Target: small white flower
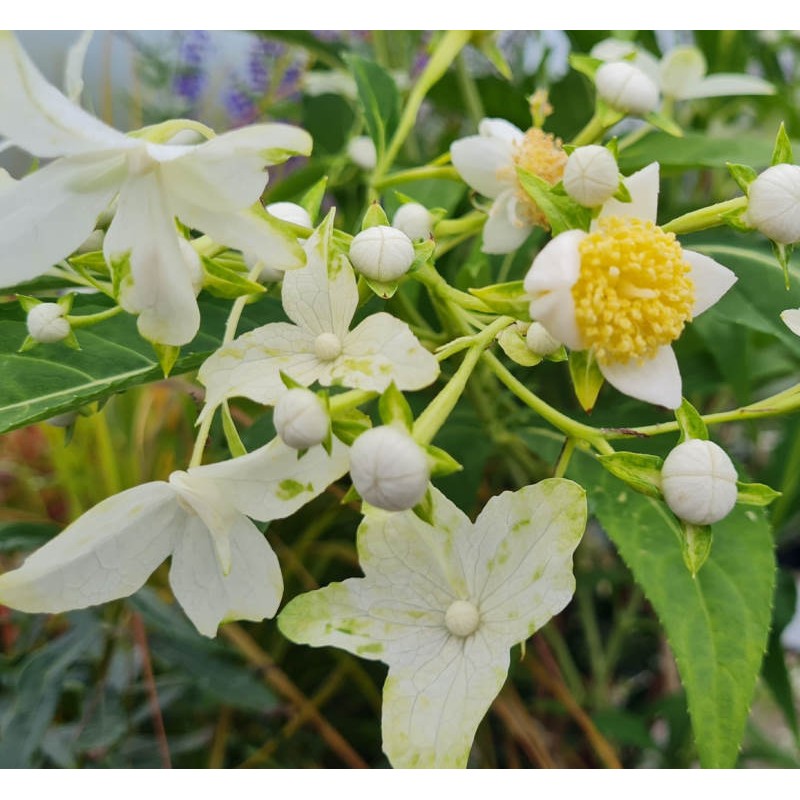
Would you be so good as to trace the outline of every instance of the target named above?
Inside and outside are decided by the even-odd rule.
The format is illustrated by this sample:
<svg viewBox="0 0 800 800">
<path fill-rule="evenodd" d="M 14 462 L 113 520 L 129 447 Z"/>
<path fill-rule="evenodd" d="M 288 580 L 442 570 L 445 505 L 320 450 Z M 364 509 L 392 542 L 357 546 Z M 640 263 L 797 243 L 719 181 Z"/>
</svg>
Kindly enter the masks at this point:
<svg viewBox="0 0 800 800">
<path fill-rule="evenodd" d="M 377 154 L 374 142 L 369 136 L 359 136 L 350 140 L 347 146 L 347 154 L 353 163 L 363 170 L 370 171 L 374 169 L 377 163 Z"/>
<path fill-rule="evenodd" d="M 364 500 L 374 506 L 389 511 L 402 511 L 412 508 L 422 500 L 427 490 L 430 477 L 430 469 L 426 453 L 409 434 L 394 425 L 384 425 L 366 431 L 357 438 L 351 448 L 351 476 L 354 486 Z"/>
<path fill-rule="evenodd" d="M 248 517 L 263 521 L 282 518 L 292 514 L 347 471 L 347 448 L 334 439 L 331 457 L 319 446 L 298 461 L 296 452 L 276 439 L 258 450 L 234 460 L 172 473 L 168 480 L 143 484 L 102 501 L 28 558 L 19 569 L 0 575 L 0 603 L 30 613 L 54 613 L 103 603 L 135 593 L 168 555 L 172 558 L 169 578 L 174 594 L 199 632 L 213 637 L 220 622 L 235 619 L 259 620 L 275 615 L 284 589 L 278 561 L 268 542 Z"/>
<path fill-rule="evenodd" d="M 590 234 L 576 229 L 559 234 L 536 256 L 524 282 L 525 288 L 532 298 L 529 314 L 571 350 L 592 350 L 606 380 L 625 395 L 672 409 L 681 404 L 681 377 L 671 343 L 679 337 L 686 323 L 718 301 L 737 279 L 731 271 L 704 255 L 682 248 L 673 235 L 655 225 L 659 182 L 659 167 L 654 163 L 624 180 L 632 199 L 628 204 L 611 198 L 604 204 Z"/>
<path fill-rule="evenodd" d="M 595 74 L 595 82 L 598 94 L 608 105 L 619 112 L 642 116 L 656 109 L 659 103 L 659 93 L 657 85 L 640 69 L 630 62 L 618 61 L 602 65 Z"/>
<path fill-rule="evenodd" d="M 349 252 L 351 262 L 356 269 L 366 277 L 377 281 L 386 282 L 397 280 L 407 272 L 414 260 L 415 256 L 413 245 L 409 237 L 397 228 L 386 226 L 373 226 L 362 231 L 354 237 Z"/>
<path fill-rule="evenodd" d="M 297 597 L 282 612 L 277 623 L 285 635 L 298 643 L 339 647 L 367 659 L 382 661 L 390 666 L 383 693 L 382 730 L 384 751 L 395 768 L 465 768 L 476 729 L 507 678 L 510 647 L 528 638 L 568 604 L 574 591 L 572 556 L 586 525 L 585 491 L 571 481 L 553 479 L 491 498 L 474 523 L 441 493 L 432 489 L 434 525 L 421 521 L 412 511 L 388 513 L 370 509 L 358 531 L 358 556 L 365 577 L 349 579 Z"/>
<path fill-rule="evenodd" d="M 730 459 L 723 449 L 713 442 L 699 439 L 690 439 L 676 446 L 665 459 L 661 473 L 662 490 L 668 506 L 677 517 L 695 525 L 710 525 L 726 517 L 734 507 L 737 497 L 737 473 Z"/>
<path fill-rule="evenodd" d="M 71 329 L 69 322 L 64 317 L 66 312 L 65 308 L 56 303 L 38 303 L 27 314 L 26 323 L 29 334 L 38 343 L 52 343 L 61 341 L 70 335 Z"/>
<path fill-rule="evenodd" d="M 400 206 L 393 216 L 392 226 L 402 231 L 413 241 L 429 238 L 432 234 L 434 222 L 434 217 L 426 207 L 419 203 L 409 202 Z"/>
<path fill-rule="evenodd" d="M 580 204 L 591 208 L 601 205 L 618 191 L 620 178 L 618 166 L 614 157 L 607 148 L 595 144 L 577 148 L 570 154 L 564 171 L 563 182 L 565 191 Z"/>
<path fill-rule="evenodd" d="M 748 191 L 748 204 L 745 216 L 746 222 L 774 241 L 781 244 L 792 244 L 800 241 L 800 166 L 782 163 L 770 167 L 760 174 L 750 185 Z"/>
<path fill-rule="evenodd" d="M 323 402 L 313 391 L 300 388 L 288 389 L 278 400 L 273 411 L 273 422 L 278 435 L 286 445 L 298 450 L 310 448 L 323 442 L 330 431 L 330 419 Z"/>
<path fill-rule="evenodd" d="M 562 345 L 559 341 L 555 339 L 541 323 L 534 321 L 529 327 L 526 334 L 526 343 L 528 347 L 534 354 L 544 357 L 551 355 L 557 351 Z"/>
</svg>

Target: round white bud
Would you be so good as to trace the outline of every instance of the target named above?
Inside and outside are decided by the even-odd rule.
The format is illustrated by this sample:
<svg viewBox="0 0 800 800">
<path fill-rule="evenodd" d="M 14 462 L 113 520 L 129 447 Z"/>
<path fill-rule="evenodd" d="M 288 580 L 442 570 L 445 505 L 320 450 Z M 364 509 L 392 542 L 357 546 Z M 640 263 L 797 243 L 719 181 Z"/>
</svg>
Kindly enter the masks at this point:
<svg viewBox="0 0 800 800">
<path fill-rule="evenodd" d="M 342 343 L 338 336 L 330 332 L 323 332 L 316 337 L 314 343 L 314 352 L 316 356 L 320 361 L 327 362 L 333 361 L 341 355 L 342 351 Z"/>
<path fill-rule="evenodd" d="M 308 228 L 313 228 L 313 223 L 309 214 L 303 207 L 295 203 L 289 202 L 277 202 L 266 205 L 265 209 L 268 213 L 280 220 Z"/>
<path fill-rule="evenodd" d="M 414 202 L 408 202 L 399 207 L 392 220 L 392 226 L 401 231 L 411 240 L 428 239 L 431 235 L 434 222 L 433 216 L 424 205 Z"/>
<path fill-rule="evenodd" d="M 610 106 L 620 112 L 638 115 L 643 115 L 655 110 L 659 102 L 659 91 L 656 83 L 640 69 L 629 62 L 617 61 L 602 65 L 595 74 L 595 83 L 599 96 Z"/>
<path fill-rule="evenodd" d="M 455 600 L 448 608 L 445 614 L 445 624 L 449 632 L 455 636 L 464 638 L 469 636 L 475 632 L 478 628 L 480 623 L 480 614 L 475 605 L 468 601 L 462 600 Z"/>
<path fill-rule="evenodd" d="M 36 341 L 40 343 L 52 343 L 60 341 L 69 336 L 71 329 L 69 322 L 64 318 L 65 309 L 56 303 L 40 303 L 32 308 L 28 313 L 26 323 L 29 334 Z"/>
<path fill-rule="evenodd" d="M 273 421 L 277 434 L 286 445 L 299 450 L 312 447 L 324 441 L 329 432 L 330 420 L 324 404 L 318 396 L 310 390 L 302 388 L 292 388 L 282 394 L 275 405 L 273 413 Z"/>
<path fill-rule="evenodd" d="M 568 195 L 582 205 L 591 208 L 601 205 L 616 193 L 620 183 L 619 171 L 615 158 L 607 148 L 597 145 L 591 145 L 577 148 L 569 155 L 563 175 L 563 186 Z"/>
<path fill-rule="evenodd" d="M 746 219 L 749 224 L 774 241 L 781 244 L 791 244 L 800 241 L 800 166 L 789 164 L 777 164 L 764 171 L 749 185 Z"/>
<path fill-rule="evenodd" d="M 374 506 L 389 511 L 403 511 L 412 508 L 422 500 L 427 490 L 430 473 L 427 455 L 408 433 L 397 427 L 387 425 L 374 428 L 360 435 L 351 447 L 350 456 L 351 464 L 350 473 L 354 486 L 364 500 Z"/>
<path fill-rule="evenodd" d="M 415 258 L 413 244 L 407 235 L 396 228 L 385 226 L 376 226 L 368 228 L 355 236 L 351 244 L 349 254 L 353 266 L 366 277 L 378 281 L 386 282 L 396 280 L 407 272 Z"/>
<path fill-rule="evenodd" d="M 562 346 L 560 342 L 554 338 L 544 326 L 538 322 L 533 322 L 528 329 L 526 336 L 526 343 L 528 347 L 534 354 L 544 357 L 551 355 L 557 351 Z"/>
<path fill-rule="evenodd" d="M 691 439 L 676 446 L 666 458 L 661 473 L 662 491 L 669 507 L 679 518 L 696 525 L 709 525 L 726 517 L 734 507 L 737 497 L 737 473 L 730 459 L 723 449 L 711 441 Z"/>
<path fill-rule="evenodd" d="M 370 137 L 366 136 L 361 136 L 351 139 L 347 146 L 347 154 L 353 163 L 365 171 L 370 171 L 375 168 L 377 161 L 377 153 L 374 143 Z"/>
</svg>

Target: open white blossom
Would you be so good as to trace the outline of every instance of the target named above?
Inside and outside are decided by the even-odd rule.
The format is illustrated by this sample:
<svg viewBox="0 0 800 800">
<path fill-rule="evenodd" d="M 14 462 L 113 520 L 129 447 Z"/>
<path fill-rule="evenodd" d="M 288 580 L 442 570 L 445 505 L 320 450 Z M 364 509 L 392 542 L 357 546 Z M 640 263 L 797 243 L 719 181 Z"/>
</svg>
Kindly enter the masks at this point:
<svg viewBox="0 0 800 800">
<path fill-rule="evenodd" d="M 590 233 L 578 230 L 567 231 L 554 238 L 535 258 L 523 285 L 532 298 L 529 314 L 571 350 L 592 350 L 606 380 L 624 394 L 672 409 L 681 404 L 682 386 L 678 364 L 671 346 L 688 322 L 719 300 L 737 280 L 735 274 L 709 257 L 680 247 L 674 235 L 655 225 L 659 184 L 659 165 L 654 163 L 624 180 L 632 200 L 627 204 L 612 198 L 603 205 Z"/>
<path fill-rule="evenodd" d="M 162 344 L 181 345 L 190 341 L 198 330 L 200 318 L 189 266 L 182 255 L 174 218 L 209 235 L 216 242 L 248 252 L 270 252 L 284 268 L 302 266 L 304 254 L 294 238 L 255 206 L 267 182 L 265 167 L 311 151 L 311 137 L 299 128 L 282 124 L 255 125 L 224 134 L 199 145 L 156 144 L 116 131 L 79 107 L 46 81 L 11 33 L 0 33 L 0 134 L 41 159 L 62 156 L 0 192 L 0 285 L 10 286 L 43 274 L 54 264 L 72 253 L 94 229 L 97 217 L 118 197 L 116 212 L 103 243 L 104 257 L 120 277 L 120 305 L 138 316 L 139 332 L 146 338 Z"/>
<path fill-rule="evenodd" d="M 313 449 L 298 461 L 297 452 L 276 439 L 262 448 L 234 460 L 172 473 L 167 481 L 149 482 L 108 498 L 91 509 L 31 556 L 16 570 L 0 575 L 0 603 L 29 613 L 66 611 L 103 603 L 135 593 L 166 558 L 172 556 L 169 580 L 174 594 L 197 629 L 206 636 L 214 636 L 220 622 L 235 619 L 259 620 L 275 615 L 284 589 L 278 561 L 270 545 L 248 517 L 263 521 L 289 516 L 348 471 L 348 449 L 335 439 L 330 457 L 321 446 Z"/>
<path fill-rule="evenodd" d="M 287 273 L 282 284 L 282 300 L 285 312 L 293 323 L 271 323 L 244 334 L 215 352 L 201 367 L 198 377 L 207 388 L 206 402 L 201 419 L 228 397 L 243 396 L 266 405 L 273 405 L 286 389 L 280 375 L 281 370 L 304 387 L 317 381 L 324 386 L 337 385 L 382 392 L 393 382 L 402 390 L 420 389 L 432 383 L 439 374 L 438 361 L 419 342 L 405 323 L 384 312 L 371 315 L 350 331 L 350 325 L 358 304 L 358 291 L 353 269 L 344 254 L 334 252 L 332 241 L 333 217 L 332 211 L 306 243 L 307 266 Z"/>
<path fill-rule="evenodd" d="M 432 489 L 434 526 L 420 520 L 413 512 L 391 513 L 371 509 L 357 533 L 359 559 L 365 576 L 336 583 L 293 599 L 279 615 L 279 627 L 287 637 L 299 643 L 336 646 L 368 659 L 384 661 L 390 667 L 383 694 L 383 749 L 395 768 L 449 768 L 466 766 L 476 729 L 507 677 L 510 647 L 528 638 L 568 604 L 574 591 L 572 556 L 586 525 L 585 491 L 572 481 L 550 479 L 514 492 L 505 492 L 489 501 L 474 523 L 440 492 Z"/>
</svg>

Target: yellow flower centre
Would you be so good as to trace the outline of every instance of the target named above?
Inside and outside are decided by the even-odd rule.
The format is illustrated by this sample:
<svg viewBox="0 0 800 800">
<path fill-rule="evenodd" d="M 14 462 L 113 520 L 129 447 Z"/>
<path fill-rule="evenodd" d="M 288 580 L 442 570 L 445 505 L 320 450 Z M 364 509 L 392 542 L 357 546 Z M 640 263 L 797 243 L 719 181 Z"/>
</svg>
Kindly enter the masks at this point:
<svg viewBox="0 0 800 800">
<path fill-rule="evenodd" d="M 690 268 L 674 235 L 666 232 L 651 222 L 633 218 L 607 217 L 599 220 L 597 229 L 580 243 L 580 276 L 572 288 L 577 326 L 588 348 L 592 349 L 601 364 L 651 359 L 660 347 L 669 344 L 680 336 L 686 322 L 690 320 L 695 294 L 694 285 L 689 276 Z"/>
<path fill-rule="evenodd" d="M 539 128 L 533 127 L 526 132 L 523 140 L 516 145 L 513 157 L 514 167 L 520 167 L 542 179 L 552 186 L 556 184 L 562 179 L 568 156 L 563 150 L 561 140 Z M 520 184 L 517 190 L 517 197 L 521 201 L 518 207 L 526 223 L 550 229 L 545 215 Z"/>
</svg>

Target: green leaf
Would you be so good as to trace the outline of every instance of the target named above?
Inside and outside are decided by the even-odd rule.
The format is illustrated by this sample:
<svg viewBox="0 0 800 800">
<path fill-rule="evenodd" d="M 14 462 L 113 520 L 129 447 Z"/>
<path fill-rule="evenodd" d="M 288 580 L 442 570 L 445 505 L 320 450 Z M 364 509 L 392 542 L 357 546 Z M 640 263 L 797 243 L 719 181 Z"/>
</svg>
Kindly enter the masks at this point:
<svg viewBox="0 0 800 800">
<path fill-rule="evenodd" d="M 690 439 L 695 439 L 708 440 L 709 438 L 707 427 L 701 416 L 691 404 L 683 397 L 681 405 L 675 412 L 675 417 L 681 432 L 679 442 L 684 442 Z"/>
<path fill-rule="evenodd" d="M 756 172 L 752 167 L 745 165 L 728 162 L 726 165 L 731 175 L 742 190 L 746 196 L 749 192 L 749 186 L 758 177 Z"/>
<path fill-rule="evenodd" d="M 413 425 L 414 419 L 412 411 L 408 403 L 403 395 L 397 388 L 393 381 L 379 398 L 379 414 L 383 424 L 388 425 L 395 423 L 401 424 L 405 429 L 410 431 Z"/>
<path fill-rule="evenodd" d="M 744 483 L 737 480 L 737 503 L 755 506 L 768 506 L 783 494 L 767 485 L 758 483 Z"/>
<path fill-rule="evenodd" d="M 317 221 L 328 183 L 328 177 L 324 176 L 309 189 L 305 193 L 298 204 L 308 212 L 313 224 Z"/>
<path fill-rule="evenodd" d="M 772 155 L 771 164 L 773 166 L 781 163 L 792 164 L 793 162 L 792 145 L 787 133 L 783 122 L 781 122 L 776 138 Z"/>
<path fill-rule="evenodd" d="M 529 309 L 531 298 L 526 292 L 522 280 L 508 282 L 477 288 L 470 288 L 468 292 L 481 300 L 493 311 L 499 314 L 512 316 L 524 320 L 530 320 Z"/>
<path fill-rule="evenodd" d="M 592 351 L 572 351 L 569 355 L 569 370 L 576 396 L 582 408 L 588 413 L 593 409 L 600 390 L 604 382 L 604 378 L 599 369 Z"/>
<path fill-rule="evenodd" d="M 380 66 L 374 62 L 356 55 L 347 55 L 347 62 L 355 78 L 361 103 L 364 113 L 368 131 L 376 147 L 379 161 L 398 123 L 399 115 L 400 97 L 393 78 Z"/>
<path fill-rule="evenodd" d="M 543 179 L 518 167 L 517 171 L 518 179 L 523 188 L 544 214 L 551 228 L 552 235 L 556 236 L 565 231 L 576 229 L 587 231 L 591 220 L 591 212 L 566 195 L 561 195 L 553 191 L 552 187 Z"/>
<path fill-rule="evenodd" d="M 645 120 L 655 127 L 663 131 L 670 136 L 678 138 L 682 138 L 684 134 L 680 126 L 671 118 L 660 112 L 654 111 L 643 116 Z"/>
<path fill-rule="evenodd" d="M 242 442 L 237 429 L 233 420 L 227 400 L 224 400 L 221 406 L 221 416 L 224 434 L 231 456 L 235 458 L 247 454 L 247 450 Z"/>
<path fill-rule="evenodd" d="M 29 553 L 35 550 L 55 536 L 60 530 L 59 526 L 52 523 L 39 523 L 17 521 L 0 523 L 0 553 L 12 553 L 16 552 Z"/>
<path fill-rule="evenodd" d="M 203 257 L 202 261 L 204 272 L 203 288 L 216 297 L 227 299 L 235 299 L 241 296 L 262 294 L 266 291 L 264 285 L 248 280 L 247 277 L 232 269 L 219 263 L 214 260 Z"/>
<path fill-rule="evenodd" d="M 613 475 L 626 483 L 636 491 L 651 497 L 661 499 L 661 470 L 664 460 L 657 456 L 648 454 L 627 452 L 617 452 L 612 454 L 598 456 L 597 459 L 605 469 Z"/>
<path fill-rule="evenodd" d="M 531 367 L 537 365 L 542 361 L 542 357 L 533 352 L 527 345 L 526 337 L 521 333 L 516 324 L 512 324 L 500 332 L 497 337 L 497 341 L 504 352 L 512 361 L 522 366 Z"/>
<path fill-rule="evenodd" d="M 569 56 L 569 63 L 572 68 L 578 72 L 584 75 L 593 81 L 596 73 L 599 68 L 604 62 L 600 59 L 588 55 L 577 53 L 571 53 Z"/>
</svg>

